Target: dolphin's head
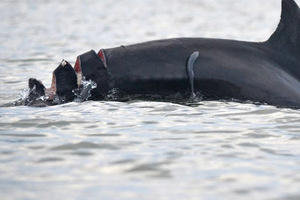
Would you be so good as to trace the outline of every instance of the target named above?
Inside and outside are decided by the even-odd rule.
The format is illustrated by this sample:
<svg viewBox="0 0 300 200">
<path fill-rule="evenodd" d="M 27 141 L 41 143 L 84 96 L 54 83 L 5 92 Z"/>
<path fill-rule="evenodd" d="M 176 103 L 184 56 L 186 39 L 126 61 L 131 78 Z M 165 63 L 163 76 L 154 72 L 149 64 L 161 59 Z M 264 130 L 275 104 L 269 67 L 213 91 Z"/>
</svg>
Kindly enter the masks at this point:
<svg viewBox="0 0 300 200">
<path fill-rule="evenodd" d="M 39 98 L 45 95 L 45 87 L 42 82 L 36 79 L 32 78 L 31 77 L 28 81 L 29 90 L 28 99 L 30 100 L 34 100 Z"/>
<path fill-rule="evenodd" d="M 36 106 L 40 107 L 41 106 L 45 106 L 50 104 L 48 103 L 50 102 L 46 101 L 46 89 L 42 82 L 34 78 L 30 78 L 28 81 L 28 85 L 29 87 L 28 91 L 19 97 L 21 98 L 14 102 L 15 105 L 19 105 Z"/>
<path fill-rule="evenodd" d="M 91 100 L 100 100 L 105 99 L 108 93 L 109 89 L 109 80 L 104 54 L 101 49 L 99 54 L 92 50 L 83 54 L 78 56 L 74 69 L 68 61 L 62 60 L 62 61 L 52 74 L 52 82 L 50 87 L 46 88 L 39 80 L 32 78 L 29 79 L 29 93 L 25 95 L 26 97 L 21 99 L 17 104 L 33 106 L 42 106 L 43 102 L 47 105 L 52 105 L 64 103 L 72 101 L 76 99 L 80 101 Z"/>
</svg>

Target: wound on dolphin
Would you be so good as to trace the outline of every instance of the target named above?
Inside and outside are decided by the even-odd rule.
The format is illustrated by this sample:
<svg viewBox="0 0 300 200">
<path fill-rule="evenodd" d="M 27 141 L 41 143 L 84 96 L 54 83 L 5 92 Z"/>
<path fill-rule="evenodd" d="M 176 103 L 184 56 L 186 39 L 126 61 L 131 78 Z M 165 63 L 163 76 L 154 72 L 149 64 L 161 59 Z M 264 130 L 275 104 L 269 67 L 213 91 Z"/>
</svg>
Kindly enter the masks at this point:
<svg viewBox="0 0 300 200">
<path fill-rule="evenodd" d="M 282 8 L 281 17 L 278 27 L 268 40 L 263 42 L 254 42 L 208 38 L 178 38 L 157 40 L 112 48 L 102 49 L 97 53 L 92 50 L 77 57 L 74 69 L 66 62 L 67 67 L 59 66 L 54 73 L 55 78 L 50 89 L 43 88 L 35 79 L 30 79 L 29 84 L 32 95 L 28 95 L 28 104 L 43 95 L 47 96 L 46 101 L 51 104 L 63 103 L 74 100 L 76 91 L 83 95 L 82 100 L 110 100 L 110 94 L 115 94 L 113 100 L 136 99 L 177 101 L 188 100 L 190 96 L 193 98 L 201 93 L 201 99 L 208 100 L 227 100 L 250 101 L 282 107 L 300 108 L 300 9 L 294 0 L 282 0 Z M 89 87 L 83 91 L 82 85 L 83 80 L 91 81 L 97 84 L 97 88 Z M 61 102 L 53 101 L 57 97 L 64 100 Z"/>
</svg>

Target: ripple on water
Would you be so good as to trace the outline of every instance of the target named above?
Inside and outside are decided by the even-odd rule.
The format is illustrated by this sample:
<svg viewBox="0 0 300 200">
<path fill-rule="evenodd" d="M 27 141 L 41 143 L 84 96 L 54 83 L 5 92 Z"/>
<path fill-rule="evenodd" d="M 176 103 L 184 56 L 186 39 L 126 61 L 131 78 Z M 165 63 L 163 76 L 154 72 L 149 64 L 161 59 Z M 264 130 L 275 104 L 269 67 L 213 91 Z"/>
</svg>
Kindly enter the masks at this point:
<svg viewBox="0 0 300 200">
<path fill-rule="evenodd" d="M 118 150 L 122 147 L 116 146 L 118 145 L 108 144 L 99 144 L 91 142 L 85 142 L 87 141 L 82 142 L 74 143 L 59 145 L 52 148 L 50 149 L 54 151 L 71 150 L 88 149 L 101 149 L 114 150 Z"/>
<path fill-rule="evenodd" d="M 299 173 L 300 159 L 300 123 L 299 110 L 283 109 L 271 106 L 242 103 L 213 101 L 194 102 L 184 105 L 165 102 L 132 101 L 128 102 L 74 102 L 56 106 L 40 108 L 22 107 L 11 107 L 11 103 L 15 100 L 22 89 L 26 88 L 28 78 L 35 76 L 49 86 L 51 82 L 51 74 L 63 56 L 73 63 L 78 55 L 89 49 L 108 47 L 159 38 L 203 36 L 255 40 L 262 40 L 272 32 L 280 16 L 280 1 L 194 0 L 182 1 L 178 0 L 126 1 L 95 1 L 88 3 L 79 0 L 69 1 L 13 1 L 5 0 L 0 3 L 0 34 L 0 134 L 0 189 L 1 199 L 67 199 L 145 199 L 275 199 L 299 199 L 300 177 Z"/>
<path fill-rule="evenodd" d="M 37 161 L 35 162 L 37 163 L 46 163 L 44 164 L 58 162 L 64 161 L 64 159 L 60 157 L 47 157 L 40 159 Z"/>
<path fill-rule="evenodd" d="M 264 148 L 260 148 L 260 151 L 273 155 L 284 156 L 291 157 L 295 155 L 288 153 L 281 153 L 280 150 L 276 150 Z"/>
<path fill-rule="evenodd" d="M 86 136 L 91 137 L 117 137 L 122 135 L 118 134 L 114 133 L 115 134 L 86 134 Z"/>
<path fill-rule="evenodd" d="M 164 161 L 166 162 L 162 162 L 152 163 L 154 162 L 149 163 L 137 164 L 130 169 L 126 170 L 127 173 L 135 173 L 133 174 L 139 173 L 143 173 L 143 174 L 147 173 L 149 175 L 147 175 L 148 177 L 161 178 L 172 178 L 170 170 L 166 169 L 164 169 L 168 167 L 164 167 L 173 163 L 170 161 Z"/>
<path fill-rule="evenodd" d="M 245 137 L 248 138 L 256 139 L 271 138 L 276 138 L 280 136 L 278 136 L 273 134 L 269 134 L 267 131 L 259 129 L 256 130 L 251 132 L 252 133 L 245 134 Z"/>
<path fill-rule="evenodd" d="M 1 138 L 1 136 L 14 137 L 19 137 L 30 138 L 43 137 L 47 137 L 47 135 L 45 134 L 29 134 L 25 133 L 21 134 L 11 133 L 4 133 L 6 134 L 1 133 L 0 136 Z"/>
<path fill-rule="evenodd" d="M 238 145 L 242 147 L 246 147 L 255 148 L 261 147 L 257 144 L 256 144 L 248 142 L 243 142 L 245 143 L 239 143 Z"/>
</svg>

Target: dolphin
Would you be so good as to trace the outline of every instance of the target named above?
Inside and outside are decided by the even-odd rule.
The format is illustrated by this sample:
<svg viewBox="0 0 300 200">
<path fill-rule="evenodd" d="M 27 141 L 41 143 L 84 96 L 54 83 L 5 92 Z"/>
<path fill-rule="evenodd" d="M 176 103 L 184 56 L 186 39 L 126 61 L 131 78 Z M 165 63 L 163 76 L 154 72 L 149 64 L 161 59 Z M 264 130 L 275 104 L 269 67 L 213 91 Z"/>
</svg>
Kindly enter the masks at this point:
<svg viewBox="0 0 300 200">
<path fill-rule="evenodd" d="M 74 68 L 70 68 L 69 63 L 65 64 L 70 71 L 72 80 L 67 77 L 59 78 L 60 86 L 52 83 L 51 89 L 45 89 L 48 94 L 52 92 L 49 96 L 56 96 L 63 98 L 65 102 L 73 100 L 76 96 L 72 95 L 71 91 L 78 90 L 82 95 L 84 100 L 126 100 L 136 98 L 146 99 L 171 100 L 200 97 L 205 100 L 228 100 L 249 101 L 281 107 L 300 108 L 300 9 L 294 0 L 282 0 L 282 9 L 280 22 L 277 28 L 267 41 L 261 42 L 254 42 L 208 38 L 177 38 L 152 41 L 113 48 L 100 49 L 98 53 L 92 50 L 77 57 Z M 97 87 L 88 87 L 91 91 L 83 91 L 83 82 L 89 80 L 96 83 Z M 41 84 L 30 78 L 31 88 L 34 83 Z M 60 73 L 56 72 L 52 78 L 56 80 Z M 58 93 L 55 91 L 61 91 L 63 86 L 63 92 Z M 52 97 L 46 101 L 53 101 Z M 61 62 L 59 69 L 63 68 Z M 37 95 L 30 95 L 36 98 Z"/>
</svg>

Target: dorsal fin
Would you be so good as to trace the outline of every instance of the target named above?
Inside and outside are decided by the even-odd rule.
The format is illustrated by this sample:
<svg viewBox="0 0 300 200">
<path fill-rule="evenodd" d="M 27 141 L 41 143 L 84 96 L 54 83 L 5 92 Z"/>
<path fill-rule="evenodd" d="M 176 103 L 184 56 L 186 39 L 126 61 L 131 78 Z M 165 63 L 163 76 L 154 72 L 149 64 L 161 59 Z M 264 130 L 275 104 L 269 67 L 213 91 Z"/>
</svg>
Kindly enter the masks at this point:
<svg viewBox="0 0 300 200">
<path fill-rule="evenodd" d="M 300 10 L 298 6 L 294 0 L 282 0 L 282 6 L 281 19 L 279 24 L 276 30 L 271 36 L 268 40 L 267 43 L 273 47 L 281 51 L 287 52 L 287 53 L 295 55 L 299 55 L 300 51 Z"/>
</svg>

